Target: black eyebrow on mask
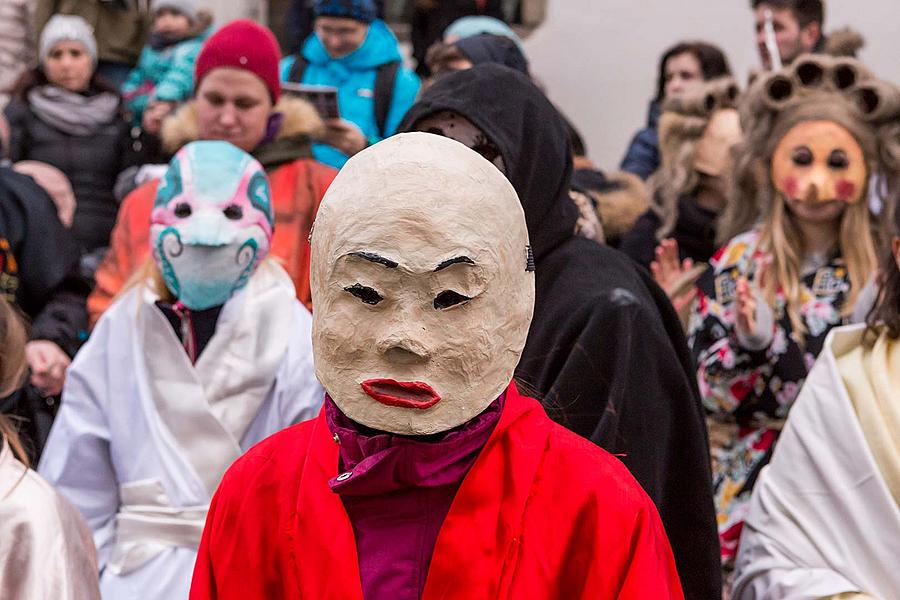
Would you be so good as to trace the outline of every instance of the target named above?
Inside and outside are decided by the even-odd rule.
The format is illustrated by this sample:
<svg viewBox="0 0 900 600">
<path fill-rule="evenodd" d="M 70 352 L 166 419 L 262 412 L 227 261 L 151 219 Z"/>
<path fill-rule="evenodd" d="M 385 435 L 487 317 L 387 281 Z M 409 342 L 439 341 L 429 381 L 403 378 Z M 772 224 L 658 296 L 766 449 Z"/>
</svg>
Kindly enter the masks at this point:
<svg viewBox="0 0 900 600">
<path fill-rule="evenodd" d="M 443 270 L 453 265 L 458 264 L 464 264 L 475 265 L 475 263 L 472 259 L 467 256 L 460 256 L 448 259 L 442 262 L 435 268 L 434 272 L 438 272 Z"/>
<path fill-rule="evenodd" d="M 348 255 L 355 257 L 374 263 L 379 264 L 389 269 L 394 269 L 398 268 L 398 263 L 375 253 L 367 252 L 352 252 Z"/>
</svg>

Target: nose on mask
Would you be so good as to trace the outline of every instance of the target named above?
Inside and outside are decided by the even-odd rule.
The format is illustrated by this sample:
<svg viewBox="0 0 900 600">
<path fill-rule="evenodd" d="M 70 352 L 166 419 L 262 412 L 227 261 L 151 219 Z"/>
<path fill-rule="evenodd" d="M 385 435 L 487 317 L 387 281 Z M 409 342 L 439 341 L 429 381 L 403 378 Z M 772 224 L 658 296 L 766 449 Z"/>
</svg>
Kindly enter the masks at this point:
<svg viewBox="0 0 900 600">
<path fill-rule="evenodd" d="M 777 187 L 786 196 L 791 199 L 809 203 L 827 202 L 838 200 L 853 204 L 861 197 L 861 191 L 855 183 L 839 175 L 836 176 L 828 173 L 815 173 L 807 175 L 799 174 L 787 175 L 781 179 Z"/>
<path fill-rule="evenodd" d="M 819 173 L 810 176 L 806 182 L 800 182 L 801 191 L 797 198 L 810 203 L 821 201 L 825 201 L 837 198 L 836 187 L 827 174 Z"/>
<path fill-rule="evenodd" d="M 385 352 L 386 358 L 392 363 L 400 365 L 410 365 L 421 364 L 427 361 L 427 354 L 423 352 L 414 350 L 402 345 L 398 345 L 388 348 Z"/>
<path fill-rule="evenodd" d="M 389 362 L 400 365 L 408 365 L 421 364 L 428 361 L 429 353 L 427 349 L 419 342 L 406 335 L 392 335 L 381 341 L 378 345 L 378 349 L 385 357 Z"/>
</svg>

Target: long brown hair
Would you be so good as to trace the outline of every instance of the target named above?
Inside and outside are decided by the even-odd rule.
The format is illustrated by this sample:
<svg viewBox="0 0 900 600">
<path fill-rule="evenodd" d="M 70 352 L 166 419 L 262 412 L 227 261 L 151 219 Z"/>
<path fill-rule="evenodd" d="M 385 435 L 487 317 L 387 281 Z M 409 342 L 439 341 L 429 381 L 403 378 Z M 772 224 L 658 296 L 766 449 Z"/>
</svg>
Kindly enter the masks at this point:
<svg viewBox="0 0 900 600">
<path fill-rule="evenodd" d="M 0 296 L 0 397 L 8 396 L 21 386 L 27 373 L 27 364 L 25 358 L 25 345 L 28 339 L 28 333 L 25 323 L 16 308 Z M 19 460 L 28 466 L 28 458 L 19 438 L 16 428 L 6 416 L 0 414 L 0 438 L 6 440 Z"/>
<path fill-rule="evenodd" d="M 665 99 L 666 65 L 671 58 L 684 54 L 690 54 L 695 57 L 700 65 L 704 81 L 709 81 L 714 79 L 731 75 L 731 70 L 727 59 L 722 50 L 716 46 L 702 41 L 686 41 L 680 42 L 666 50 L 660 59 L 658 66 L 657 88 L 655 100 L 660 103 Z"/>
</svg>

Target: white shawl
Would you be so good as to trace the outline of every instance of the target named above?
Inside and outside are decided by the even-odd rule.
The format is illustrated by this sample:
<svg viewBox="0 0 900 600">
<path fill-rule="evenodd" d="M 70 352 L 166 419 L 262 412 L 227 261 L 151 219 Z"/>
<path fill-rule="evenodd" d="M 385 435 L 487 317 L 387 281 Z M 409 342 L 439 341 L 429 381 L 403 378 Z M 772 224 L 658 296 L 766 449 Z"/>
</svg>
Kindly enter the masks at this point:
<svg viewBox="0 0 900 600">
<path fill-rule="evenodd" d="M 864 593 L 885 600 L 900 598 L 900 510 L 875 462 L 838 369 L 837 359 L 860 345 L 866 326 L 849 326 L 832 331 L 791 412 L 771 462 L 757 481 L 741 541 L 733 594 L 734 600 L 773 599 L 817 599 L 850 592 Z"/>
</svg>

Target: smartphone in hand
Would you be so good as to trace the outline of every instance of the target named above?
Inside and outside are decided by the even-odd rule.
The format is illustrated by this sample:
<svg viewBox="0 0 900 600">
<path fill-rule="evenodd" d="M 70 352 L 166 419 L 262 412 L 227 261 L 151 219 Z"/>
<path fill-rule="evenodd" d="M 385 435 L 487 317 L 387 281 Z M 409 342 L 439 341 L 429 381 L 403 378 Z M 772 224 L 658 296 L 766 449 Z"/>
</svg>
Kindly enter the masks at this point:
<svg viewBox="0 0 900 600">
<path fill-rule="evenodd" d="M 281 82 L 281 88 L 284 93 L 302 98 L 312 104 L 320 116 L 323 120 L 340 119 L 340 113 L 338 105 L 337 88 L 332 86 L 303 84 L 292 82 Z"/>
</svg>

